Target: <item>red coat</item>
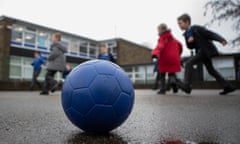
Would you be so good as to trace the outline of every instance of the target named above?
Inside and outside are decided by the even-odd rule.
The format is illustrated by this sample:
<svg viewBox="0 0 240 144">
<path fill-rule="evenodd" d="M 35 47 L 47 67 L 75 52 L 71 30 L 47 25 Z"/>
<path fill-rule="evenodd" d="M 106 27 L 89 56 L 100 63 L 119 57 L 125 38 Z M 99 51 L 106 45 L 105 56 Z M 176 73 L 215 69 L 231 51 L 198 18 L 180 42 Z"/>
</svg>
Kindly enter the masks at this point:
<svg viewBox="0 0 240 144">
<path fill-rule="evenodd" d="M 181 70 L 181 58 L 180 58 L 182 51 L 182 46 L 180 42 L 173 37 L 170 31 L 162 34 L 158 40 L 158 43 L 156 47 L 152 52 L 152 55 L 158 57 L 158 66 L 161 73 L 165 72 L 170 73 L 180 72 Z"/>
</svg>

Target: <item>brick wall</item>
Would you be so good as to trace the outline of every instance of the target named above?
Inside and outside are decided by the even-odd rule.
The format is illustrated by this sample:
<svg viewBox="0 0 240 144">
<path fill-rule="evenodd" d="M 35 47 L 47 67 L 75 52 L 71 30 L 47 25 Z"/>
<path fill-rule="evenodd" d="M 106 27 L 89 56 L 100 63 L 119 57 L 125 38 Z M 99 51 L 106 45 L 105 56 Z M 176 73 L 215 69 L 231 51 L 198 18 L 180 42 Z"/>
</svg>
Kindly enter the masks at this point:
<svg viewBox="0 0 240 144">
<path fill-rule="evenodd" d="M 148 64 L 152 62 L 151 54 L 151 50 L 149 49 L 136 44 L 122 40 L 117 40 L 117 45 L 118 43 L 117 50 L 118 56 L 117 63 L 122 66 L 125 65 L 129 65 L 144 64 Z"/>
<path fill-rule="evenodd" d="M 10 46 L 11 34 L 11 30 L 6 26 L 10 26 L 12 25 L 10 21 L 8 20 L 1 20 L 0 23 L 0 80 L 7 80 L 9 76 L 9 60 Z"/>
</svg>

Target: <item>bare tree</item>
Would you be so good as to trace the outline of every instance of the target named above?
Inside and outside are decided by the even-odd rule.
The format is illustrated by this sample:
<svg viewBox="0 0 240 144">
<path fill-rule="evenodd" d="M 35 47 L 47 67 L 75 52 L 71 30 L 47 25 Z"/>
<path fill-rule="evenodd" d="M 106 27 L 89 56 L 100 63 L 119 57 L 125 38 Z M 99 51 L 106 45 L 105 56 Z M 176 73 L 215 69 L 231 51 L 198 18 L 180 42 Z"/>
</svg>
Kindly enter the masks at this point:
<svg viewBox="0 0 240 144">
<path fill-rule="evenodd" d="M 229 21 L 229 20 L 233 22 L 232 29 L 237 32 L 238 36 L 231 41 L 231 42 L 233 45 L 234 46 L 240 46 L 240 0 L 210 0 L 205 4 L 204 8 L 205 8 L 204 16 L 208 15 L 210 12 L 211 16 L 211 19 L 209 23 L 207 24 L 211 24 L 217 22 L 220 24 L 224 21 Z"/>
</svg>

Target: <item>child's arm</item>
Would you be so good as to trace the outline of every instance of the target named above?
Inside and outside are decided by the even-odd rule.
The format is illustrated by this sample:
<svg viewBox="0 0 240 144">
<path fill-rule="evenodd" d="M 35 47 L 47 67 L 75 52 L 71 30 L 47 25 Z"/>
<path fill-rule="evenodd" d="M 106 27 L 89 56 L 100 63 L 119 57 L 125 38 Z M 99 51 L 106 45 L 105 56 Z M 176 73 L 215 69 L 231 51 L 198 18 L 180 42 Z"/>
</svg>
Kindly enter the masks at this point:
<svg viewBox="0 0 240 144">
<path fill-rule="evenodd" d="M 200 34 L 204 36 L 205 37 L 206 37 L 210 40 L 218 41 L 219 42 L 223 44 L 223 45 L 226 44 L 227 41 L 221 36 L 220 35 L 205 28 L 200 26 L 199 27 L 198 25 L 197 30 L 199 33 Z"/>
<path fill-rule="evenodd" d="M 164 47 L 164 42 L 162 38 L 159 38 L 158 43 L 154 50 L 152 52 L 152 56 L 154 56 L 159 57 L 159 56 L 161 52 Z"/>
</svg>

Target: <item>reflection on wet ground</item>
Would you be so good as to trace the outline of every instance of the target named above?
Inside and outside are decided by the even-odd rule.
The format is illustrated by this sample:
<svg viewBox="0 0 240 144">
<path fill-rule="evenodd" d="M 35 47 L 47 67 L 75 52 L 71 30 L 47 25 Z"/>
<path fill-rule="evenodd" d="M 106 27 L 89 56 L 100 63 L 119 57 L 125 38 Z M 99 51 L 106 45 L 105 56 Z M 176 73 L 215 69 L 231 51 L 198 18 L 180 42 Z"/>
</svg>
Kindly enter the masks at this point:
<svg viewBox="0 0 240 144">
<path fill-rule="evenodd" d="M 123 125 L 107 134 L 93 134 L 85 133 L 77 128 L 67 119 L 62 110 L 60 98 L 60 92 L 48 97 L 39 96 L 37 92 L 0 92 L 0 144 L 12 144 L 17 143 L 22 144 L 29 143 L 40 144 L 45 143 L 58 144 L 62 143 L 69 144 L 157 144 L 240 144 L 240 90 L 228 96 L 219 96 L 217 90 L 194 90 L 191 96 L 187 96 L 181 93 L 175 95 L 169 94 L 164 96 L 160 95 L 156 95 L 154 91 L 148 90 L 136 90 L 136 99 L 132 114 Z"/>
<path fill-rule="evenodd" d="M 67 139 L 66 143 L 69 144 L 105 144 L 127 144 L 132 142 L 130 141 L 128 142 L 123 140 L 123 138 L 115 133 L 109 132 L 111 133 L 102 134 L 88 133 L 82 132 L 78 132 L 74 134 L 73 134 Z M 221 143 L 211 142 L 198 142 L 198 143 L 191 141 L 172 140 L 171 140 L 162 140 L 161 142 L 160 140 L 159 144 L 219 144 Z M 143 142 L 135 142 L 138 143 L 145 143 Z"/>
<path fill-rule="evenodd" d="M 130 141 L 129 142 L 125 141 L 124 141 L 122 137 L 114 133 L 110 132 L 111 133 L 101 134 L 88 133 L 82 132 L 78 132 L 78 133 L 71 135 L 66 142 L 68 144 L 124 144 L 135 143 Z M 172 140 L 171 140 L 162 140 L 161 142 L 160 140 L 159 144 L 220 144 L 222 143 L 213 142 L 207 141 L 209 142 L 198 142 L 198 143 L 191 141 Z M 141 142 L 135 142 L 138 143 L 146 143 L 143 141 Z M 159 142 L 156 142 L 156 144 L 158 143 Z"/>
<path fill-rule="evenodd" d="M 79 133 L 76 133 L 72 135 L 68 138 L 66 143 L 69 144 L 75 144 L 79 143 L 90 144 L 126 144 L 129 142 L 124 141 L 120 136 L 114 133 L 99 134 L 89 133 L 81 132 L 77 132 Z"/>
</svg>

